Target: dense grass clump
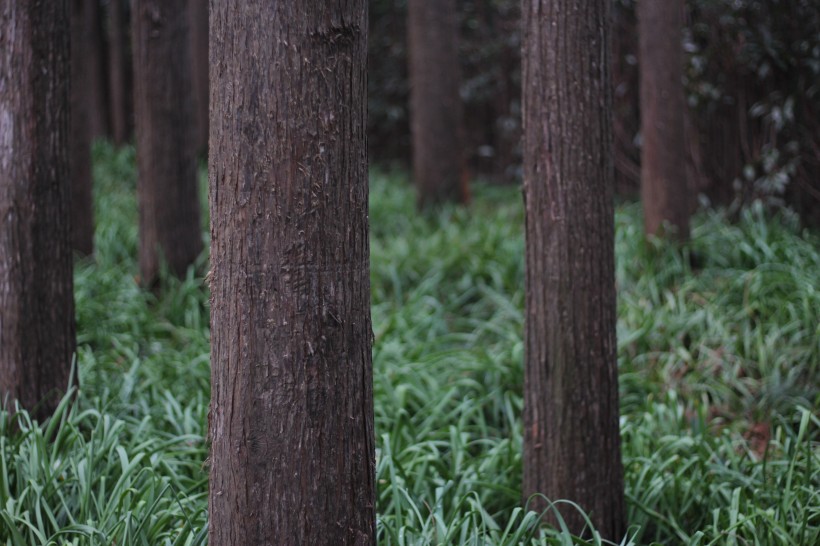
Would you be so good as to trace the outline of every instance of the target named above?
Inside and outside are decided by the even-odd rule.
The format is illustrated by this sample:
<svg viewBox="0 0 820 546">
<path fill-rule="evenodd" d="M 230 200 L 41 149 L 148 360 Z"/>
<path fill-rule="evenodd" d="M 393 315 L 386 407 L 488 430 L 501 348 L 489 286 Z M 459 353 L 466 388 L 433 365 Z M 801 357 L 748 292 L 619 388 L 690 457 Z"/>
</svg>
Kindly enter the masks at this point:
<svg viewBox="0 0 820 546">
<path fill-rule="evenodd" d="M 695 220 L 692 244 L 683 249 L 643 240 L 638 206 L 624 204 L 617 213 L 617 273 L 623 449 L 631 531 L 624 544 L 753 544 L 814 545 L 820 539 L 820 237 L 800 230 L 791 216 L 769 217 L 754 207 L 732 226 L 718 213 L 704 213 Z M 430 214 L 417 214 L 411 189 L 402 176 L 375 172 L 372 182 L 371 230 L 379 538 L 381 544 L 588 544 L 558 529 L 538 536 L 538 518 L 520 497 L 523 333 L 523 214 L 520 195 L 515 189 L 479 187 L 471 208 L 446 208 Z M 0 414 L 0 544 L 204 545 L 207 538 L 208 295 L 202 276 L 206 257 L 182 280 L 166 278 L 161 293 L 146 293 L 137 287 L 135 179 L 133 150 L 95 149 L 97 230 L 95 259 L 78 264 L 76 282 L 81 389 L 46 423 L 32 422 L 26 413 Z M 564 513 L 575 508 L 566 502 L 555 504 Z"/>
</svg>

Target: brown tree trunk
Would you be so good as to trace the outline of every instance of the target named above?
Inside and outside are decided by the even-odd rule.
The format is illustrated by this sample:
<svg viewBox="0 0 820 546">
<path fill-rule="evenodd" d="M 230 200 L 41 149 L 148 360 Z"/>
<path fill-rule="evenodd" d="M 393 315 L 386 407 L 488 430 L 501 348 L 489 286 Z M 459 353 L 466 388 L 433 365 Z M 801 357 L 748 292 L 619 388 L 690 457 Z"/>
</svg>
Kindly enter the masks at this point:
<svg viewBox="0 0 820 546">
<path fill-rule="evenodd" d="M 140 223 L 139 263 L 142 282 L 150 286 L 156 282 L 161 263 L 165 262 L 172 273 L 181 276 L 202 250 L 200 207 L 197 188 L 197 167 L 193 137 L 193 114 L 191 95 L 187 0 L 135 0 L 132 14 L 134 46 L 136 134 L 138 177 L 137 187 Z"/>
<path fill-rule="evenodd" d="M 208 141 L 209 75 L 208 46 L 208 0 L 189 0 L 189 13 L 191 52 L 192 56 L 191 64 L 195 121 L 195 149 L 198 155 L 207 153 Z"/>
<path fill-rule="evenodd" d="M 70 242 L 69 134 L 70 20 L 68 2 L 0 0 L 0 404 L 16 401 L 42 418 L 51 413 L 68 385 L 75 338 L 71 247 Z"/>
<path fill-rule="evenodd" d="M 87 41 L 85 54 L 87 67 L 85 76 L 88 80 L 87 86 L 88 120 L 90 136 L 93 139 L 110 137 L 110 108 L 108 88 L 109 83 L 108 70 L 107 46 L 104 37 L 102 10 L 100 0 L 83 0 L 83 12 L 85 16 L 84 27 Z"/>
<path fill-rule="evenodd" d="M 249 0 L 212 0 L 211 5 L 211 143 L 209 156 L 212 250 L 212 390 L 210 432 L 212 443 L 209 508 L 211 546 L 278 545 L 369 545 L 375 543 L 375 461 L 372 384 L 368 224 L 368 184 L 366 138 L 366 97 L 367 1 L 256 2 Z"/>
<path fill-rule="evenodd" d="M 92 78 L 92 63 L 87 62 L 91 59 L 91 36 L 88 32 L 88 10 L 95 8 L 86 0 L 71 0 L 71 112 L 70 116 L 71 124 L 70 152 L 71 170 L 71 212 L 72 246 L 80 255 L 90 255 L 93 251 L 94 224 L 93 219 L 92 184 L 90 138 L 90 119 L 89 112 L 95 108 L 90 107 Z"/>
<path fill-rule="evenodd" d="M 127 142 L 131 135 L 134 123 L 133 117 L 134 107 L 134 92 L 131 49 L 129 45 L 129 19 L 128 0 L 111 0 L 109 6 L 109 64 L 110 98 L 112 137 L 115 144 L 121 145 Z M 173 3 L 181 0 L 169 0 Z"/>
<path fill-rule="evenodd" d="M 584 509 L 604 538 L 618 542 L 625 534 L 623 475 L 620 452 L 618 390 L 616 362 L 613 192 L 614 178 L 608 33 L 610 0 L 587 1 L 583 10 L 577 9 L 575 0 L 537 0 L 523 3 L 524 38 L 523 55 L 524 182 L 526 219 L 526 346 L 524 432 L 524 496 L 542 493 L 551 500 L 570 499 Z M 563 506 L 560 511 L 572 532 L 581 533 L 585 522 L 576 510 Z M 536 508 L 546 508 L 545 502 L 536 500 Z"/>
<path fill-rule="evenodd" d="M 420 206 L 448 201 L 465 202 L 469 199 L 466 183 L 463 179 L 464 161 L 462 118 L 462 107 L 459 89 L 458 20 L 455 0 L 408 0 L 409 71 L 411 90 L 411 122 L 413 153 L 413 171 Z"/>
<path fill-rule="evenodd" d="M 689 238 L 689 222 L 692 206 L 692 192 L 688 186 L 686 173 L 684 116 L 686 106 L 683 84 L 683 52 L 681 44 L 684 12 L 683 0 L 641 0 L 636 4 L 639 24 L 640 88 L 642 148 L 641 159 L 641 194 L 644 212 L 645 232 L 650 235 L 663 235 L 664 222 L 674 231 L 670 234 L 681 241 Z"/>
</svg>

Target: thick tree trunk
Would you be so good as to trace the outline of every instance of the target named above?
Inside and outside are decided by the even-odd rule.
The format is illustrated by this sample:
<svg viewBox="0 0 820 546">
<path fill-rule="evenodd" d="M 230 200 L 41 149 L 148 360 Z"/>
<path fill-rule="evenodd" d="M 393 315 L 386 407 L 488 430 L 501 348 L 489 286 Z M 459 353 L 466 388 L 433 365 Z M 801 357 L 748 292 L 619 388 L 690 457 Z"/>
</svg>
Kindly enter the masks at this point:
<svg viewBox="0 0 820 546">
<path fill-rule="evenodd" d="M 420 205 L 434 204 L 446 201 L 465 202 L 469 200 L 466 182 L 462 177 L 464 170 L 462 107 L 459 89 L 458 20 L 455 0 L 409 0 L 408 5 L 409 70 L 411 89 L 411 121 L 413 152 L 413 173 Z"/>
<path fill-rule="evenodd" d="M 87 86 L 88 98 L 88 114 L 90 135 L 92 139 L 109 137 L 111 129 L 109 117 L 110 109 L 108 86 L 109 85 L 107 47 L 104 35 L 102 8 L 99 0 L 83 0 L 83 12 L 85 16 L 84 29 L 87 41 L 85 54 L 87 67 L 85 76 L 88 80 Z"/>
<path fill-rule="evenodd" d="M 256 2 L 248 0 L 211 0 L 211 142 L 209 156 L 212 250 L 212 392 L 210 432 L 212 443 L 209 509 L 211 546 L 375 544 L 375 460 L 373 418 L 368 225 L 368 184 L 366 138 L 366 77 L 367 1 Z"/>
<path fill-rule="evenodd" d="M 683 84 L 683 52 L 681 44 L 684 12 L 683 0 L 641 0 L 636 4 L 639 23 L 640 89 L 642 149 L 641 158 L 641 194 L 644 212 L 645 232 L 650 235 L 664 235 L 663 228 L 665 222 L 675 231 L 669 234 L 680 240 L 689 238 L 689 220 L 692 207 L 693 193 L 688 186 L 686 173 L 684 116 L 686 106 Z"/>
<path fill-rule="evenodd" d="M 574 0 L 536 0 L 524 3 L 523 95 L 527 286 L 524 440 L 524 496 L 542 493 L 551 500 L 570 499 L 584 509 L 604 538 L 619 542 L 625 531 L 623 479 L 620 451 L 618 391 L 616 362 L 613 191 L 614 178 L 608 34 L 610 0 L 587 1 L 581 11 Z M 571 531 L 581 533 L 585 523 L 576 510 L 563 506 L 561 512 Z M 536 500 L 536 507 L 544 508 L 546 503 Z"/>
<path fill-rule="evenodd" d="M 195 125 L 194 143 L 197 155 L 207 153 L 208 141 L 209 75 L 208 44 L 208 0 L 189 0 L 190 39 L 192 60 L 191 60 Z"/>
<path fill-rule="evenodd" d="M 157 279 L 161 263 L 165 262 L 172 273 L 181 276 L 202 250 L 200 207 L 197 188 L 197 167 L 193 138 L 193 114 L 191 95 L 187 0 L 135 0 L 132 14 L 134 46 L 136 132 L 137 136 L 138 194 L 140 225 L 139 263 L 142 282 L 151 286 Z"/>
<path fill-rule="evenodd" d="M 127 142 L 131 135 L 134 123 L 133 116 L 135 105 L 131 50 L 129 36 L 129 17 L 128 0 L 111 0 L 109 6 L 109 79 L 112 137 L 115 144 L 121 145 Z M 173 4 L 181 0 L 168 0 Z"/>
<path fill-rule="evenodd" d="M 54 409 L 68 386 L 75 336 L 71 248 L 70 244 L 69 132 L 69 57 L 70 23 L 68 2 L 19 0 L 0 0 L 0 404 L 17 401 L 40 417 L 46 417 Z"/>
<path fill-rule="evenodd" d="M 82 255 L 90 255 L 93 251 L 94 224 L 93 219 L 92 184 L 90 138 L 90 119 L 89 112 L 95 108 L 91 105 L 92 63 L 87 62 L 91 59 L 91 36 L 88 32 L 88 18 L 87 10 L 95 8 L 86 0 L 71 0 L 71 130 L 70 147 L 71 177 L 71 211 L 72 245 L 75 251 Z"/>
</svg>

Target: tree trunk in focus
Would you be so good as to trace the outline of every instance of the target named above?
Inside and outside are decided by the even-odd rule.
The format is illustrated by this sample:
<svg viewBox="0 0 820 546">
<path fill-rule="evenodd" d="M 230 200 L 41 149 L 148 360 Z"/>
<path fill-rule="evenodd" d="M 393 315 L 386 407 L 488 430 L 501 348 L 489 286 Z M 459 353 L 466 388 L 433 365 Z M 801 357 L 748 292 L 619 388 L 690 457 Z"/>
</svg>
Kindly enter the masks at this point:
<svg viewBox="0 0 820 546">
<path fill-rule="evenodd" d="M 306 545 L 375 545 L 375 452 L 372 381 L 368 222 L 368 183 L 366 137 L 366 104 L 367 0 L 278 2 L 242 0 L 212 0 L 210 21 L 211 95 L 211 144 L 209 158 L 212 249 L 212 332 L 211 466 L 209 505 L 210 546 Z"/>
<path fill-rule="evenodd" d="M 193 137 L 194 123 L 190 69 L 187 0 L 135 0 L 132 16 L 134 45 L 136 137 L 138 176 L 137 187 L 140 223 L 139 263 L 142 282 L 149 287 L 156 282 L 163 260 L 174 275 L 183 276 L 203 248 L 197 182 L 197 167 Z"/>
<path fill-rule="evenodd" d="M 50 415 L 68 387 L 75 337 L 70 219 L 69 129 L 70 27 L 69 3 L 56 1 L 0 0 L 0 404 L 18 402 L 40 419 Z"/>
<path fill-rule="evenodd" d="M 411 121 L 413 156 L 413 174 L 420 206 L 448 201 L 464 203 L 469 200 L 466 177 L 463 138 L 462 106 L 459 88 L 460 84 L 458 50 L 458 19 L 455 0 L 408 0 L 409 75 L 411 88 Z"/>
<path fill-rule="evenodd" d="M 568 499 L 578 504 L 589 516 L 603 538 L 618 543 L 625 535 L 625 502 L 620 448 L 618 389 L 616 354 L 616 302 L 614 268 L 614 167 L 608 33 L 610 0 L 587 1 L 584 11 L 577 9 L 575 0 L 536 0 L 524 3 L 523 88 L 524 153 L 524 180 L 526 223 L 526 330 L 523 491 L 526 499 L 539 492 L 551 500 Z M 586 522 L 574 508 L 559 506 L 571 533 L 582 534 Z M 530 506 L 541 511 L 548 505 L 536 497 Z M 544 518 L 552 524 L 558 523 L 550 510 Z"/>
<path fill-rule="evenodd" d="M 681 241 L 689 238 L 689 219 L 692 211 L 693 191 L 688 187 L 685 154 L 685 132 L 684 119 L 686 106 L 683 83 L 683 51 L 681 43 L 684 13 L 683 0 L 640 0 L 636 3 L 639 27 L 640 87 L 642 149 L 641 156 L 641 194 L 646 235 L 670 235 Z M 665 222 L 672 229 L 672 233 L 664 233 Z"/>
</svg>

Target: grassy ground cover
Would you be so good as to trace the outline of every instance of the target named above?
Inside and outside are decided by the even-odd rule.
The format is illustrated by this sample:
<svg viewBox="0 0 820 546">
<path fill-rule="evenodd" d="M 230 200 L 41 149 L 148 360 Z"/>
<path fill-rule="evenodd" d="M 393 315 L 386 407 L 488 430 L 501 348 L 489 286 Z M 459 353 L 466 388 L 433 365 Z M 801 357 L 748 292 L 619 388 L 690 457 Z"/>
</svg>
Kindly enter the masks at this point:
<svg viewBox="0 0 820 546">
<path fill-rule="evenodd" d="M 624 203 L 617 214 L 621 422 L 630 529 L 626 544 L 754 544 L 813 545 L 820 541 L 820 237 L 799 232 L 792 217 L 766 218 L 760 209 L 748 210 L 736 225 L 728 225 L 717 212 L 701 214 L 695 222 L 692 246 L 683 250 L 642 242 L 639 207 Z M 558 531 L 536 536 L 537 516 L 520 500 L 523 331 L 523 216 L 520 194 L 513 189 L 479 187 L 471 209 L 449 208 L 432 215 L 417 215 L 411 190 L 401 177 L 377 172 L 372 183 L 371 228 L 379 529 L 380 544 L 587 544 Z M 98 227 L 96 260 L 80 263 L 76 275 L 81 388 L 74 406 L 67 399 L 52 421 L 33 424 L 24 413 L 0 418 L 0 544 L 194 545 L 207 542 L 208 302 L 202 275 L 207 258 L 183 280 L 170 280 L 161 294 L 147 294 L 135 286 L 136 224 L 133 150 L 95 149 Z"/>
</svg>

